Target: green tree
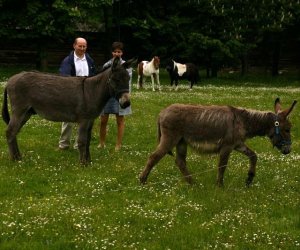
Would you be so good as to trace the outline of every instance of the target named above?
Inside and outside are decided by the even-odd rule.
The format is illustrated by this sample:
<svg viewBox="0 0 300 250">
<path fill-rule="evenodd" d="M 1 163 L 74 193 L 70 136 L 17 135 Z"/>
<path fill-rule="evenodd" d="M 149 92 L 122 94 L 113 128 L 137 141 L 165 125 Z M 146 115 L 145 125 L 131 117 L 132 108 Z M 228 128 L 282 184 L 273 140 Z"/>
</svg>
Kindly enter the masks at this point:
<svg viewBox="0 0 300 250">
<path fill-rule="evenodd" d="M 134 49 L 138 47 L 143 56 L 156 53 L 164 57 L 178 57 L 182 60 L 192 60 L 207 66 L 207 76 L 216 76 L 219 69 L 224 66 L 232 66 L 241 65 L 242 75 L 247 72 L 249 55 L 265 42 L 269 44 L 267 53 L 272 55 L 273 75 L 278 71 L 278 62 L 280 55 L 280 48 L 287 40 L 288 35 L 295 35 L 290 32 L 299 19 L 299 1 L 285 0 L 204 0 L 174 1 L 170 4 L 157 1 L 121 1 L 121 34 L 123 30 L 123 38 L 133 44 Z"/>
</svg>

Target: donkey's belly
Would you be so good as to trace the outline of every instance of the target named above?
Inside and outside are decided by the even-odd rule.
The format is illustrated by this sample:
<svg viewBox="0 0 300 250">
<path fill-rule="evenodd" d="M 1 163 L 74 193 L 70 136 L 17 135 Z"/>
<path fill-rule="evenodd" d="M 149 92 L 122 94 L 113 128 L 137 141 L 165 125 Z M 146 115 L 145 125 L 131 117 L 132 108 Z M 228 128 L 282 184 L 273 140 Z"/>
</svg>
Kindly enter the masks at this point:
<svg viewBox="0 0 300 250">
<path fill-rule="evenodd" d="M 207 141 L 203 142 L 189 141 L 188 144 L 195 150 L 199 153 L 215 153 L 219 152 L 220 146 L 220 142 L 209 142 Z"/>
</svg>

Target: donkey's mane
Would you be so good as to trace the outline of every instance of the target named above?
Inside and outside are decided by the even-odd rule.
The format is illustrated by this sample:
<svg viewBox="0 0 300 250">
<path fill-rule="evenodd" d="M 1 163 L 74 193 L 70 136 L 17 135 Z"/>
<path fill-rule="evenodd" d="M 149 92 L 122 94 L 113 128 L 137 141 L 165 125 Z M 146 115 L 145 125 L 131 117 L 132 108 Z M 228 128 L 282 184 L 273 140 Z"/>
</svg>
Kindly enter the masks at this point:
<svg viewBox="0 0 300 250">
<path fill-rule="evenodd" d="M 242 120 L 247 131 L 247 136 L 251 137 L 257 135 L 266 135 L 266 132 L 274 122 L 275 118 L 275 114 L 269 111 L 260 111 L 251 109 L 239 108 L 234 108 L 234 111 L 237 116 Z"/>
</svg>

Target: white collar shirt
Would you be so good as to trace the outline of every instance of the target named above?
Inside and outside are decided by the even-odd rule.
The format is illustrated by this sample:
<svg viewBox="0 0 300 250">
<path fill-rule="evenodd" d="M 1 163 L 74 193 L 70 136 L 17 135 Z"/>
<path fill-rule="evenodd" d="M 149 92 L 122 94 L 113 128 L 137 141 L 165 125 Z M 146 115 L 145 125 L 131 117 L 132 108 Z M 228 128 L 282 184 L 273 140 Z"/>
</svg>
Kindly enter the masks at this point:
<svg viewBox="0 0 300 250">
<path fill-rule="evenodd" d="M 86 58 L 85 54 L 83 57 L 84 58 L 79 58 L 76 54 L 75 52 L 74 54 L 74 61 L 76 73 L 76 76 L 88 76 L 89 74 L 88 64 Z"/>
</svg>

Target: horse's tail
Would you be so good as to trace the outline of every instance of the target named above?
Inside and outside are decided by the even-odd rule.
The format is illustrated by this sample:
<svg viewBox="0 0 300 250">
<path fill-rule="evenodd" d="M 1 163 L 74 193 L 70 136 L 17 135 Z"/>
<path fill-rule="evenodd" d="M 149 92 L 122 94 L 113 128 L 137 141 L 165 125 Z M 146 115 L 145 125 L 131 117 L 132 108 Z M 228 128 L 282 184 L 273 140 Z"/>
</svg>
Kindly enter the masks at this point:
<svg viewBox="0 0 300 250">
<path fill-rule="evenodd" d="M 157 126 L 157 135 L 158 145 L 160 142 L 161 134 L 160 123 L 160 119 L 158 119 Z M 174 156 L 173 152 L 171 151 L 172 150 L 168 151 L 168 154 L 172 156 Z"/>
<path fill-rule="evenodd" d="M 8 109 L 7 94 L 7 88 L 5 88 L 4 91 L 3 103 L 2 110 L 2 119 L 6 122 L 4 123 L 8 124 L 10 120 L 10 117 Z"/>
</svg>

